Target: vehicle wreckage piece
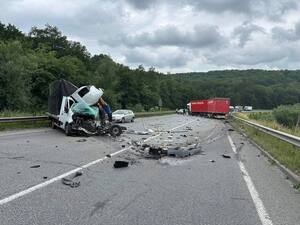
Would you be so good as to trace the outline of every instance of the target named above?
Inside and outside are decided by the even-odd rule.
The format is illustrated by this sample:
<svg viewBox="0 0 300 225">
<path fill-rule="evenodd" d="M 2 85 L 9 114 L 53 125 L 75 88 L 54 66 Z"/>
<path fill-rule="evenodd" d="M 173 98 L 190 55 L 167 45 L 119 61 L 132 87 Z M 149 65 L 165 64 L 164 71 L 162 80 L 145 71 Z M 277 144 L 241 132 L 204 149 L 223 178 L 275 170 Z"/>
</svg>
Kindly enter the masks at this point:
<svg viewBox="0 0 300 225">
<path fill-rule="evenodd" d="M 114 168 L 121 168 L 128 167 L 129 163 L 128 161 L 115 161 L 114 166 Z"/>
<path fill-rule="evenodd" d="M 176 157 L 182 158 L 187 157 L 194 155 L 199 154 L 202 152 L 202 147 L 197 144 L 192 144 L 187 146 L 167 147 L 161 147 L 151 146 L 141 147 L 145 150 L 148 150 L 148 155 L 146 155 L 146 158 L 149 158 L 158 159 L 165 156 Z"/>
<path fill-rule="evenodd" d="M 93 86 L 84 86 L 80 88 L 65 80 L 59 80 L 50 84 L 48 107 L 48 115 L 51 122 L 51 128 L 59 127 L 62 128 L 67 136 L 75 134 L 93 135 L 108 134 L 112 136 L 118 136 L 122 134 L 123 130 L 126 130 L 126 127 L 122 127 L 116 124 L 106 121 L 100 121 L 99 117 L 99 108 L 95 105 L 103 94 L 103 91 Z"/>
</svg>

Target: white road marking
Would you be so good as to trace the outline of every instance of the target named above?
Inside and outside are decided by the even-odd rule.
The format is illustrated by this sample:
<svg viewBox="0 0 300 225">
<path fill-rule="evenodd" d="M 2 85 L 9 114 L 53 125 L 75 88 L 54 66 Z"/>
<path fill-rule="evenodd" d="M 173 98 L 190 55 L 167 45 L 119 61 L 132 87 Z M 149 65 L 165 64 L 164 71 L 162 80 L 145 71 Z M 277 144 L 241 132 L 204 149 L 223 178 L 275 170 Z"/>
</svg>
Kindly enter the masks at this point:
<svg viewBox="0 0 300 225">
<path fill-rule="evenodd" d="M 243 163 L 244 162 L 238 161 L 239 166 L 241 171 L 243 175 L 244 180 L 246 183 L 247 187 L 249 191 L 253 201 L 257 212 L 261 221 L 262 225 L 273 225 L 272 221 L 266 210 L 262 201 L 259 196 L 259 194 L 256 189 L 249 174 L 246 169 Z M 232 149 L 235 154 L 237 154 L 236 148 L 230 136 L 228 134 L 228 139 Z"/>
<path fill-rule="evenodd" d="M 19 192 L 0 200 L 0 206 L 10 202 L 18 198 L 26 195 L 34 191 L 38 190 L 64 178 L 81 170 L 103 161 L 108 158 L 106 155 L 105 157 L 95 160 L 80 167 L 74 169 L 65 173 L 55 177 L 49 180 L 31 187 L 25 190 Z M 113 156 L 117 155 L 125 151 L 130 149 L 132 146 L 128 147 L 118 151 L 111 154 L 109 155 Z M 194 119 L 193 121 L 191 121 L 173 128 L 170 130 L 174 130 L 191 123 L 195 121 Z M 159 133 L 159 134 L 148 138 L 143 141 L 146 142 L 157 137 L 161 135 L 163 133 Z"/>
</svg>

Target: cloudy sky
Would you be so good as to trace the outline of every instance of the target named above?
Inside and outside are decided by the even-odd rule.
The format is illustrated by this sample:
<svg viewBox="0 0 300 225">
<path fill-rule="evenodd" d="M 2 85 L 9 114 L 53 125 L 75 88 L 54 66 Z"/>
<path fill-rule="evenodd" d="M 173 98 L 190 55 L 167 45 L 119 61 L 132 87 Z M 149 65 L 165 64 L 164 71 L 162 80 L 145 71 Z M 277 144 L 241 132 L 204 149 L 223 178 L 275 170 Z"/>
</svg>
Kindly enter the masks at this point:
<svg viewBox="0 0 300 225">
<path fill-rule="evenodd" d="M 0 0 L 0 22 L 5 23 L 12 23 L 25 32 L 29 32 L 32 26 L 41 27 L 48 23 L 57 26 L 69 39 L 79 41 L 85 45 L 92 54 L 104 53 L 109 55 L 116 61 L 134 68 L 141 64 L 146 68 L 153 66 L 159 71 L 166 72 L 209 71 L 207 70 L 261 68 L 266 69 L 299 69 L 300 55 L 300 26 L 299 1 L 295 0 Z"/>
</svg>

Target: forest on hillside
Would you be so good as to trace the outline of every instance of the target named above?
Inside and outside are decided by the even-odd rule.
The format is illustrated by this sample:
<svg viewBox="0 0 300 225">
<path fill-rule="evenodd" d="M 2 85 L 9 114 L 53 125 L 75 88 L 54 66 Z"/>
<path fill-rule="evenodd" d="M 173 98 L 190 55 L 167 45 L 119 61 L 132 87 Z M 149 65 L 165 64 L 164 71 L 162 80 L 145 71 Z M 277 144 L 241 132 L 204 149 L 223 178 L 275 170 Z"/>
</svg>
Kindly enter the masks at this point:
<svg viewBox="0 0 300 225">
<path fill-rule="evenodd" d="M 183 107 L 192 99 L 205 99 L 213 97 L 227 97 L 231 98 L 232 105 L 250 105 L 262 109 L 269 109 L 284 104 L 292 104 L 300 102 L 300 70 L 291 71 L 287 70 L 274 71 L 254 70 L 237 70 L 215 71 L 204 73 L 163 74 L 155 71 L 154 66 L 146 71 L 142 65 L 133 70 L 127 66 L 115 62 L 106 54 L 91 55 L 81 43 L 70 40 L 56 27 L 48 25 L 42 28 L 33 27 L 27 35 L 13 25 L 0 23 L 0 111 L 6 110 L 33 111 L 47 111 L 48 86 L 51 82 L 58 79 L 65 79 L 79 86 L 91 84 L 104 89 L 104 98 L 114 109 L 121 108 L 128 108 L 138 111 L 147 111 L 157 107 L 160 98 L 164 108 L 173 109 Z"/>
</svg>

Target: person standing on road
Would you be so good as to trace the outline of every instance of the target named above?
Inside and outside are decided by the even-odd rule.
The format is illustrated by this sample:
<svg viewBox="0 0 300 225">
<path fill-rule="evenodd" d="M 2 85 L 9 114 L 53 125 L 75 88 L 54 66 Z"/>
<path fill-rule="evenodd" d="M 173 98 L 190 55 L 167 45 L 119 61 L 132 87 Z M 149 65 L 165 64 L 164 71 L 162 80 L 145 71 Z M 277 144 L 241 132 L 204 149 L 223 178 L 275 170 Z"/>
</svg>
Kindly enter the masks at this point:
<svg viewBox="0 0 300 225">
<path fill-rule="evenodd" d="M 99 101 L 98 102 L 99 109 L 101 116 L 100 116 L 102 121 L 106 120 L 105 119 L 105 114 L 107 114 L 109 122 L 112 122 L 112 112 L 110 106 L 100 97 Z"/>
</svg>

